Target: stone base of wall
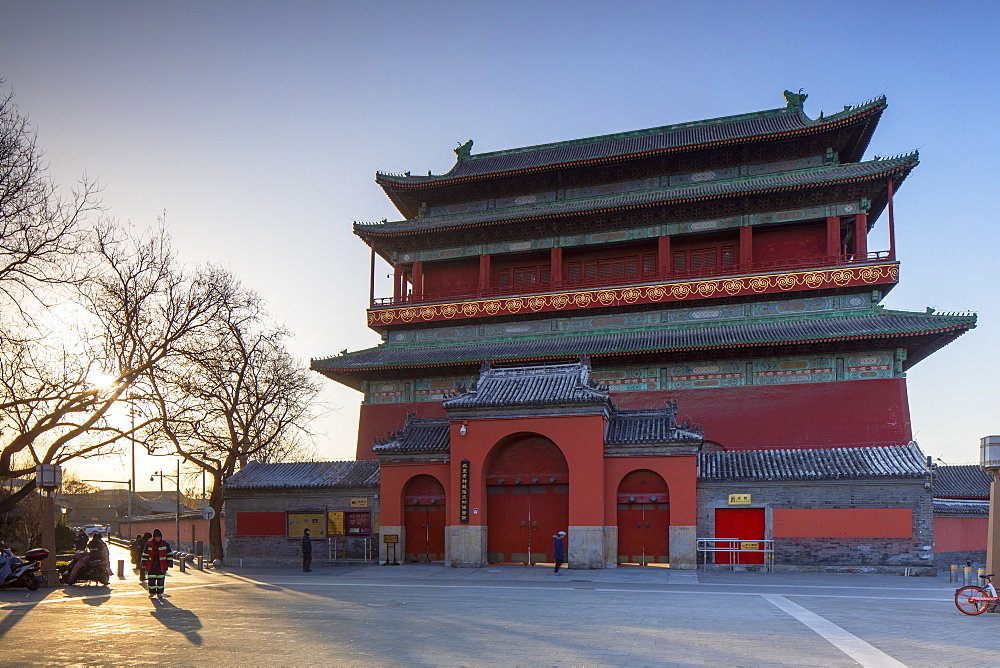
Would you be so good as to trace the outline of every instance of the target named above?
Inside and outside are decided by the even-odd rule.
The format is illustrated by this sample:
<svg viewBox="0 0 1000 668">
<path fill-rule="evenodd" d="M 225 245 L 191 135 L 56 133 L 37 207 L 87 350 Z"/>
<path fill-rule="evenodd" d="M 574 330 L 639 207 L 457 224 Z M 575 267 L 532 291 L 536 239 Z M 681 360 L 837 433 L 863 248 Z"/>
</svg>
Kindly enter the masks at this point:
<svg viewBox="0 0 1000 668">
<path fill-rule="evenodd" d="M 983 550 L 972 550 L 934 553 L 934 558 L 935 566 L 945 573 L 949 573 L 951 564 L 958 564 L 960 569 L 970 562 L 974 568 L 985 567 L 987 552 L 984 548 Z"/>
<path fill-rule="evenodd" d="M 456 567 L 481 568 L 487 565 L 486 553 L 487 543 L 486 527 L 482 526 L 456 525 L 448 525 L 445 530 L 445 563 L 451 566 Z"/>
<path fill-rule="evenodd" d="M 618 526 L 603 526 L 604 544 L 604 556 L 603 558 L 604 568 L 617 568 L 618 548 Z"/>
<path fill-rule="evenodd" d="M 602 569 L 606 567 L 605 535 L 605 526 L 570 526 L 568 530 L 567 548 L 568 566 L 574 569 Z"/>
<path fill-rule="evenodd" d="M 669 557 L 671 569 L 689 570 L 697 568 L 697 526 L 681 526 L 669 526 Z"/>
</svg>

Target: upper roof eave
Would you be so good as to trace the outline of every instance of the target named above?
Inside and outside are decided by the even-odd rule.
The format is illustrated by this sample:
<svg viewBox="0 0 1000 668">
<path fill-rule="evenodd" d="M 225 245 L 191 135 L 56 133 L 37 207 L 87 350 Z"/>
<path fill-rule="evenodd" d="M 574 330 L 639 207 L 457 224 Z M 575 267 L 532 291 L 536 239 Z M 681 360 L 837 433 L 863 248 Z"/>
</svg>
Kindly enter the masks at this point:
<svg viewBox="0 0 1000 668">
<path fill-rule="evenodd" d="M 476 364 L 484 360 L 506 364 L 535 362 L 589 355 L 593 358 L 654 353 L 752 348 L 787 343 L 791 345 L 946 335 L 949 339 L 936 347 L 941 347 L 976 326 L 976 314 L 935 314 L 886 310 L 872 314 L 737 325 L 714 325 L 614 334 L 550 337 L 501 342 L 485 342 L 465 346 L 445 345 L 397 348 L 383 345 L 332 358 L 312 360 L 311 369 L 342 383 L 357 374 L 398 369 L 431 368 Z"/>
<path fill-rule="evenodd" d="M 788 136 L 811 135 L 853 123 L 866 122 L 874 125 L 887 105 L 886 97 L 880 97 L 831 115 L 809 120 L 800 107 L 786 107 L 750 113 L 599 136 L 484 153 L 461 158 L 447 174 L 421 176 L 376 172 L 376 182 L 392 197 L 390 191 L 422 189 L 506 175 L 510 175 L 672 153 Z M 845 160 L 857 160 L 868 144 L 864 141 Z M 661 145 L 651 144 L 650 138 L 662 137 Z M 874 128 L 864 134 L 870 138 Z M 580 147 L 588 147 L 590 151 L 580 151 Z M 733 131 L 727 137 L 726 128 Z"/>
<path fill-rule="evenodd" d="M 505 210 L 445 215 L 429 218 L 369 223 L 354 222 L 354 233 L 362 239 L 397 236 L 518 222 L 525 222 L 576 215 L 590 215 L 669 204 L 674 205 L 732 197 L 836 185 L 842 183 L 872 181 L 900 174 L 896 188 L 919 163 L 919 153 L 915 151 L 900 156 L 857 163 L 844 164 L 789 173 L 706 183 L 692 186 L 677 186 L 640 192 L 509 208 Z"/>
</svg>

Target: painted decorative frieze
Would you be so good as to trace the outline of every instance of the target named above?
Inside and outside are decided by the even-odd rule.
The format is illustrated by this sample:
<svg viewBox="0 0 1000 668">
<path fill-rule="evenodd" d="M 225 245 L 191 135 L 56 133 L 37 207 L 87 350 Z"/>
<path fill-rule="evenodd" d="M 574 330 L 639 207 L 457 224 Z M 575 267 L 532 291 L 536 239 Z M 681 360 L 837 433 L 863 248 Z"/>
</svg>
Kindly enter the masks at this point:
<svg viewBox="0 0 1000 668">
<path fill-rule="evenodd" d="M 893 363 L 896 353 L 892 351 L 873 351 L 846 355 L 817 355 L 681 362 L 664 367 L 650 366 L 620 366 L 595 369 L 589 375 L 594 382 L 607 386 L 612 394 L 623 392 L 719 388 L 753 385 L 783 385 L 841 381 L 855 381 L 892 378 L 897 376 Z M 477 376 L 406 380 L 371 381 L 365 391 L 365 404 L 429 402 L 443 401 L 445 393 L 451 391 L 458 382 L 469 388 Z"/>
<path fill-rule="evenodd" d="M 364 389 L 364 404 L 388 404 L 422 402 L 438 402 L 443 401 L 447 392 L 453 391 L 457 383 L 463 384 L 467 387 L 476 381 L 479 376 L 458 376 L 452 377 L 423 378 L 410 380 L 369 381 Z"/>
<path fill-rule="evenodd" d="M 400 307 L 381 307 L 369 309 L 367 313 L 368 325 L 374 327 L 497 316 L 520 315 L 545 312 L 578 311 L 583 309 L 680 302 L 714 298 L 786 293 L 796 291 L 821 290 L 890 284 L 898 282 L 898 263 L 877 265 L 838 267 L 826 269 L 737 276 L 691 281 L 681 281 L 611 288 L 497 298 L 479 299 L 440 304 L 409 305 Z"/>
</svg>

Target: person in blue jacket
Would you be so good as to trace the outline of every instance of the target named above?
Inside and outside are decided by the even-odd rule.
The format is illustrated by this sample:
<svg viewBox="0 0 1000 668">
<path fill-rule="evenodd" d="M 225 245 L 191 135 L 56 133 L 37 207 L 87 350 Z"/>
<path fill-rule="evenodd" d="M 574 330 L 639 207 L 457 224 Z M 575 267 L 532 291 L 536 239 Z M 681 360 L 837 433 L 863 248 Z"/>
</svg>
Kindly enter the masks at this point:
<svg viewBox="0 0 1000 668">
<path fill-rule="evenodd" d="M 554 542 L 553 553 L 553 557 L 555 561 L 554 575 L 560 575 L 559 569 L 564 562 L 566 557 L 565 548 L 565 543 L 566 531 L 560 531 L 553 536 Z"/>
</svg>

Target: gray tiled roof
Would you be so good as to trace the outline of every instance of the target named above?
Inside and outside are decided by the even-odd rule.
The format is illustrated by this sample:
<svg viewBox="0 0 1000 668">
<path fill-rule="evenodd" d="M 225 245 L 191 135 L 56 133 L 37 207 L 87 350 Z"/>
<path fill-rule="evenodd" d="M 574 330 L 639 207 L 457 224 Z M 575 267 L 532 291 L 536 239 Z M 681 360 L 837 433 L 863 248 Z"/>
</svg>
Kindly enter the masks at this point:
<svg viewBox="0 0 1000 668">
<path fill-rule="evenodd" d="M 379 473 L 378 462 L 373 461 L 324 461 L 314 462 L 268 463 L 252 462 L 225 481 L 226 489 L 257 489 L 330 487 L 349 488 L 364 487 L 377 488 L 379 483 Z"/>
<path fill-rule="evenodd" d="M 441 176 L 397 176 L 379 173 L 378 180 L 382 183 L 416 185 L 465 178 L 530 170 L 552 166 L 611 159 L 623 156 L 649 154 L 687 147 L 744 141 L 756 138 L 793 133 L 809 133 L 860 120 L 866 117 L 875 122 L 886 106 L 885 98 L 881 97 L 867 103 L 818 119 L 809 119 L 800 108 L 789 107 L 621 133 L 473 155 L 459 162 L 448 174 Z M 860 156 L 865 146 L 853 147 Z"/>
<path fill-rule="evenodd" d="M 405 426 L 387 441 L 373 446 L 373 452 L 378 455 L 391 454 L 449 452 L 450 446 L 449 420 L 445 418 L 419 418 L 408 416 Z"/>
<path fill-rule="evenodd" d="M 443 401 L 444 409 L 553 405 L 560 404 L 607 404 L 609 400 L 608 389 L 590 384 L 589 366 L 581 363 L 574 364 L 536 366 L 496 369 L 489 368 L 482 371 L 474 389 L 467 390 Z"/>
<path fill-rule="evenodd" d="M 980 500 L 969 500 L 951 499 L 933 498 L 933 511 L 935 516 L 944 515 L 971 515 L 988 516 L 989 512 L 989 502 Z"/>
<path fill-rule="evenodd" d="M 793 172 L 691 185 L 660 188 L 643 192 L 553 202 L 477 212 L 425 217 L 409 220 L 375 223 L 355 223 L 354 228 L 359 236 L 410 233 L 418 231 L 527 220 L 549 217 L 598 213 L 626 208 L 638 208 L 754 193 L 787 190 L 841 182 L 870 180 L 903 171 L 904 176 L 918 164 L 918 155 L 914 153 L 896 158 L 856 163 L 850 163 Z"/>
<path fill-rule="evenodd" d="M 934 483 L 934 496 L 942 498 L 988 499 L 992 477 L 981 469 L 978 465 L 946 465 L 937 467 Z"/>
<path fill-rule="evenodd" d="M 552 336 L 464 344 L 432 345 L 421 347 L 397 347 L 385 344 L 372 348 L 312 362 L 312 368 L 318 372 L 395 368 L 406 368 L 480 362 L 486 360 L 510 362 L 572 357 L 583 355 L 595 356 L 670 351 L 684 351 L 756 346 L 768 344 L 870 339 L 937 334 L 953 338 L 974 327 L 977 319 L 974 315 L 945 315 L 891 311 L 881 311 L 870 314 L 775 321 L 763 321 L 726 325 L 708 325 L 665 328 L 650 331 L 570 336 Z M 911 358 L 919 359 L 919 351 L 912 351 Z"/>
<path fill-rule="evenodd" d="M 740 481 L 778 481 L 844 479 L 921 478 L 929 474 L 924 455 L 914 443 L 903 446 L 818 449 L 729 451 L 703 452 L 699 454 L 699 482 Z"/>
<path fill-rule="evenodd" d="M 670 408 L 655 410 L 615 411 L 609 420 L 604 442 L 609 445 L 653 443 L 664 443 L 672 441 L 700 441 L 703 437 L 698 428 L 685 425 L 678 427 L 675 416 L 676 411 Z"/>
</svg>

